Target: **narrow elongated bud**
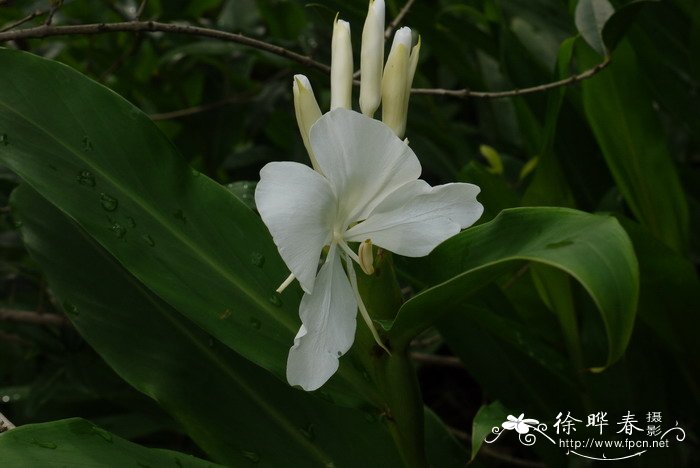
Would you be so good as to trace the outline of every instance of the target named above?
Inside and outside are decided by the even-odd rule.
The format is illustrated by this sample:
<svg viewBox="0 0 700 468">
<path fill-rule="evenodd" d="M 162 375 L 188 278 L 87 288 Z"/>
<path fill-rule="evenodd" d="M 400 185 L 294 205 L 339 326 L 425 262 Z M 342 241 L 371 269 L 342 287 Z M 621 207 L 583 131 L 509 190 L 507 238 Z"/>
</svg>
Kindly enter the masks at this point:
<svg viewBox="0 0 700 468">
<path fill-rule="evenodd" d="M 353 74 L 353 57 L 350 30 L 350 26 L 348 22 L 336 18 L 334 24 L 332 40 L 331 79 L 331 110 L 338 108 L 345 108 L 350 109 L 352 106 L 351 102 Z"/>
<path fill-rule="evenodd" d="M 309 141 L 309 134 L 311 126 L 321 117 L 321 112 L 310 83 L 307 77 L 303 75 L 294 75 L 293 89 L 295 112 L 298 125 L 303 141 L 309 155 L 313 168 L 319 172 L 319 169 Z"/>
<path fill-rule="evenodd" d="M 396 32 L 390 53 L 386 64 L 382 81 L 382 121 L 393 130 L 402 139 L 405 132 L 407 103 L 409 82 L 410 56 L 412 36 L 410 28 L 404 27 Z"/>
<path fill-rule="evenodd" d="M 372 243 L 370 239 L 367 239 L 360 244 L 358 251 L 358 257 L 360 261 L 359 263 L 362 269 L 367 275 L 371 275 L 374 273 Z"/>
<path fill-rule="evenodd" d="M 413 48 L 410 55 L 409 60 L 409 64 L 408 77 L 407 82 L 403 116 L 403 127 L 405 132 L 406 123 L 408 114 L 408 110 L 412 85 L 415 74 L 417 67 L 419 57 L 421 42 L 421 38 L 419 35 L 417 43 Z"/>
<path fill-rule="evenodd" d="M 363 114 L 372 117 L 380 105 L 381 100 L 382 70 L 384 63 L 384 43 L 385 7 L 384 0 L 370 0 L 368 12 L 364 26 L 362 36 L 360 65 L 361 75 L 360 98 L 360 108 Z"/>
</svg>

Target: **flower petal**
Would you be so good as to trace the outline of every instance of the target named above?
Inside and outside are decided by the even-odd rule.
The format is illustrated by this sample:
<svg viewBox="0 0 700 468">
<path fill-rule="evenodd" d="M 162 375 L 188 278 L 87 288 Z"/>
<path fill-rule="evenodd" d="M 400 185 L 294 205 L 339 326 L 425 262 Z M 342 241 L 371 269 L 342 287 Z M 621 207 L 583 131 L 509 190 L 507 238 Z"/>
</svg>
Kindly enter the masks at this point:
<svg viewBox="0 0 700 468">
<path fill-rule="evenodd" d="M 305 292 L 312 293 L 319 260 L 323 247 L 330 243 L 333 219 L 335 218 L 336 202 L 330 186 L 325 178 L 307 166 L 292 162 L 274 162 L 266 165 L 260 172 L 261 179 L 256 188 L 255 199 L 258 211 L 271 233 L 282 258 L 300 283 Z"/>
<path fill-rule="evenodd" d="M 514 422 L 508 421 L 502 423 L 502 427 L 507 430 L 512 430 L 516 427 L 516 423 Z"/>
<path fill-rule="evenodd" d="M 395 253 L 411 257 L 420 257 L 428 254 L 438 245 L 464 228 L 474 223 L 482 214 L 483 206 L 475 199 L 480 190 L 476 185 L 464 183 L 456 183 L 430 187 L 423 179 L 405 184 L 385 198 L 369 215 L 366 220 L 349 229 L 344 236 L 347 241 L 362 241 L 369 239 L 375 244 Z"/>
<path fill-rule="evenodd" d="M 529 426 L 525 424 L 519 423 L 517 423 L 515 427 L 516 431 L 520 434 L 527 434 L 529 431 Z"/>
<path fill-rule="evenodd" d="M 339 365 L 338 358 L 349 350 L 354 340 L 356 326 L 357 304 L 353 291 L 343 268 L 335 244 L 330 249 L 328 259 L 319 272 L 313 294 L 304 294 L 300 306 L 300 316 L 303 324 L 289 353 L 287 364 L 287 380 L 292 385 L 297 385 L 307 391 L 317 390 L 337 371 Z"/>
<path fill-rule="evenodd" d="M 378 121 L 348 109 L 336 109 L 324 115 L 315 123 L 310 132 L 310 142 L 322 173 L 327 177 L 339 202 L 339 220 L 346 225 L 337 227 L 344 230 L 348 224 L 362 219 L 389 194 L 404 184 L 417 179 L 421 171 L 420 163 L 411 149 L 393 133 L 390 128 Z"/>
</svg>

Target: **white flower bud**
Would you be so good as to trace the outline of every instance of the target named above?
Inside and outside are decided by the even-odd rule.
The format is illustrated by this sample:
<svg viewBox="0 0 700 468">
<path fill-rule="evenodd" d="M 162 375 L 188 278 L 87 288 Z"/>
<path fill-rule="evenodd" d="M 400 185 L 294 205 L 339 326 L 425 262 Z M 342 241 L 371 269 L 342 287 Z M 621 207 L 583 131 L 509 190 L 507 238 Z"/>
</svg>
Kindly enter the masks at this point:
<svg viewBox="0 0 700 468">
<path fill-rule="evenodd" d="M 403 121 L 404 133 L 407 119 L 409 102 L 412 86 L 413 81 L 417 67 L 419 57 L 421 42 L 421 38 L 419 35 L 417 43 L 413 48 L 410 55 L 409 60 L 408 81 L 407 79 L 406 93 L 404 105 Z"/>
<path fill-rule="evenodd" d="M 319 169 L 309 141 L 309 133 L 312 126 L 321 116 L 321 112 L 310 83 L 306 76 L 298 74 L 294 76 L 293 89 L 295 112 L 298 125 L 303 141 L 309 155 L 313 168 L 318 171 Z"/>
<path fill-rule="evenodd" d="M 368 12 L 364 26 L 362 36 L 360 67 L 361 73 L 360 102 L 360 108 L 363 114 L 372 117 L 380 105 L 382 81 L 382 69 L 384 62 L 384 41 L 385 7 L 384 0 L 370 0 Z"/>
<path fill-rule="evenodd" d="M 352 105 L 351 101 L 353 76 L 353 57 L 350 30 L 350 26 L 348 22 L 336 18 L 334 24 L 332 40 L 331 79 L 331 110 L 338 108 L 344 108 L 351 109 Z"/>
<path fill-rule="evenodd" d="M 374 273 L 372 243 L 369 238 L 360 244 L 358 251 L 359 264 L 366 275 L 371 275 Z"/>
<path fill-rule="evenodd" d="M 408 91 L 410 87 L 409 77 L 411 65 L 410 56 L 412 37 L 410 28 L 404 27 L 396 32 L 390 53 L 386 64 L 382 81 L 382 121 L 391 128 L 402 139 L 405 132 Z"/>
</svg>

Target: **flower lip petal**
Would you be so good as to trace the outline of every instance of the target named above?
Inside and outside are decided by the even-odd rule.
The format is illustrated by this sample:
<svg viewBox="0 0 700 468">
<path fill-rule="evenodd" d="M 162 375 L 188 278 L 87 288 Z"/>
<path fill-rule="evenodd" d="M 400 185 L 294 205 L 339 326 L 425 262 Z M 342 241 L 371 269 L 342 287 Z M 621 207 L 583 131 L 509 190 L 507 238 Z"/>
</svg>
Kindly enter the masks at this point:
<svg viewBox="0 0 700 468">
<path fill-rule="evenodd" d="M 406 143 L 401 140 L 385 125 L 378 121 L 351 110 L 339 108 L 324 115 L 312 126 L 310 133 L 310 140 L 313 151 L 321 171 L 327 178 L 338 200 L 339 206 L 338 212 L 339 222 L 343 229 L 353 222 L 363 219 L 389 194 L 406 183 L 417 179 L 421 171 L 421 166 L 416 156 Z"/>
<path fill-rule="evenodd" d="M 335 218 L 336 200 L 327 181 L 319 174 L 303 164 L 291 162 L 274 162 L 266 165 L 261 171 L 261 178 L 255 193 L 255 201 L 263 221 L 267 226 L 282 257 L 292 273 L 296 276 L 305 292 L 309 293 L 313 291 L 319 259 L 324 246 L 330 243 L 332 225 Z"/>
<path fill-rule="evenodd" d="M 339 366 L 338 358 L 349 350 L 354 340 L 356 326 L 357 304 L 354 293 L 340 261 L 337 246 L 332 245 L 326 262 L 319 272 L 314 293 L 304 295 L 300 305 L 300 316 L 302 320 L 302 326 L 289 353 L 287 364 L 287 380 L 292 385 L 297 385 L 307 391 L 317 390 L 335 373 Z"/>
</svg>

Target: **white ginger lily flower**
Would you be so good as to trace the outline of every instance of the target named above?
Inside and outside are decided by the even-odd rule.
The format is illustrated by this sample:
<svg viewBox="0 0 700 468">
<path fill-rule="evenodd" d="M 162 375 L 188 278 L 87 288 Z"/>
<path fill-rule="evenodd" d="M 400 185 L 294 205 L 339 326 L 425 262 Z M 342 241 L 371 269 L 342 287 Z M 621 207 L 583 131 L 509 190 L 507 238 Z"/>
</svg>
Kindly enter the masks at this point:
<svg viewBox="0 0 700 468">
<path fill-rule="evenodd" d="M 502 427 L 507 430 L 511 430 L 515 429 L 519 434 L 528 434 L 530 427 L 536 427 L 539 423 L 539 421 L 534 419 L 524 419 L 524 413 L 521 413 L 517 418 L 512 415 L 507 415 L 507 421 L 502 423 Z"/>
<path fill-rule="evenodd" d="M 482 215 L 483 207 L 475 198 L 481 189 L 472 184 L 454 183 L 432 187 L 420 178 L 421 166 L 415 154 L 388 126 L 354 111 L 339 108 L 322 116 L 311 128 L 309 140 L 320 171 L 315 171 L 303 164 L 292 162 L 271 162 L 264 167 L 255 194 L 257 207 L 292 275 L 281 287 L 285 287 L 296 277 L 305 293 L 300 304 L 301 327 L 290 350 L 287 365 L 287 379 L 291 385 L 297 385 L 308 391 L 315 390 L 325 383 L 338 369 L 338 359 L 349 350 L 354 340 L 357 308 L 378 340 L 376 331 L 359 295 L 352 259 L 367 268 L 366 252 L 362 260 L 347 244 L 366 241 L 397 254 L 412 257 L 425 256 L 439 244 L 475 222 Z M 328 255 L 317 274 L 319 259 L 325 246 L 329 246 Z"/>
</svg>

